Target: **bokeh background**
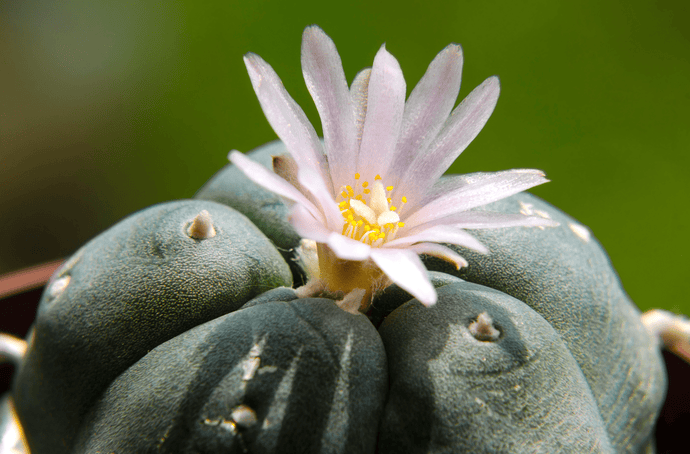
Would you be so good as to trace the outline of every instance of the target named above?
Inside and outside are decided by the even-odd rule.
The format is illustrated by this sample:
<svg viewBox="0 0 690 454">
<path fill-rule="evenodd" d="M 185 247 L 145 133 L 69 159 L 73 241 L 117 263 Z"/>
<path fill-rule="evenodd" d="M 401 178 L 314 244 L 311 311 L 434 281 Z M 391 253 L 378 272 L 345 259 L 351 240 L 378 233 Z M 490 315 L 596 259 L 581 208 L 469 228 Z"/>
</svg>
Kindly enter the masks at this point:
<svg viewBox="0 0 690 454">
<path fill-rule="evenodd" d="M 488 76 L 498 74 L 503 92 L 491 121 L 450 170 L 456 173 L 530 167 L 544 169 L 553 182 L 531 191 L 587 224 L 606 248 L 630 296 L 641 308 L 660 307 L 690 314 L 686 287 L 690 249 L 688 229 L 690 199 L 687 171 L 690 158 L 690 3 L 682 0 L 476 1 L 366 1 L 334 2 L 240 1 L 114 2 L 99 0 L 61 2 L 4 0 L 0 8 L 0 273 L 68 255 L 90 238 L 128 214 L 155 203 L 189 197 L 223 165 L 231 148 L 247 151 L 276 137 L 262 114 L 243 65 L 242 54 L 253 50 L 272 64 L 295 99 L 318 126 L 318 117 L 302 80 L 299 56 L 302 28 L 316 22 L 337 42 L 349 82 L 360 69 L 369 65 L 382 42 L 400 60 L 410 91 L 438 51 L 451 42 L 461 43 L 466 54 L 461 98 Z"/>
</svg>

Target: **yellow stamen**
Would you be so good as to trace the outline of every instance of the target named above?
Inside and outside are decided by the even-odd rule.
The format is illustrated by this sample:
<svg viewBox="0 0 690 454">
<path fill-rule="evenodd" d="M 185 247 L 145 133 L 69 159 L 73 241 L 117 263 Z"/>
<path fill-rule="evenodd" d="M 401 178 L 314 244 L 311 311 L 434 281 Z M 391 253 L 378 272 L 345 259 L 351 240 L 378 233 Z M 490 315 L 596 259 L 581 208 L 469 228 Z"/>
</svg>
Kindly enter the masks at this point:
<svg viewBox="0 0 690 454">
<path fill-rule="evenodd" d="M 378 239 L 382 239 L 385 238 L 385 233 L 381 233 L 378 235 Z"/>
<path fill-rule="evenodd" d="M 354 198 L 357 200 L 364 202 L 363 199 L 362 195 L 358 195 Z"/>
<path fill-rule="evenodd" d="M 370 190 L 368 189 L 364 189 L 363 192 L 365 194 L 369 194 L 370 192 Z"/>
<path fill-rule="evenodd" d="M 390 207 L 390 211 L 395 211 L 397 208 L 398 207 L 392 206 Z"/>
<path fill-rule="evenodd" d="M 375 177 L 375 180 L 381 180 L 381 177 L 378 173 Z"/>
<path fill-rule="evenodd" d="M 341 196 L 345 198 L 347 198 L 348 195 L 347 192 L 343 191 L 342 193 L 341 191 Z"/>
<path fill-rule="evenodd" d="M 393 202 L 392 201 L 391 198 L 387 198 L 387 201 L 389 204 Z"/>
<path fill-rule="evenodd" d="M 398 227 L 402 228 L 403 227 L 405 226 L 404 222 L 398 222 Z"/>
<path fill-rule="evenodd" d="M 360 174 L 358 173 L 355 174 L 355 178 L 357 181 L 360 177 Z"/>
<path fill-rule="evenodd" d="M 341 208 L 343 208 L 347 205 L 347 201 L 342 201 L 337 205 Z"/>
<path fill-rule="evenodd" d="M 367 188 L 369 183 L 366 181 L 362 183 L 362 187 L 365 188 Z"/>
<path fill-rule="evenodd" d="M 352 187 L 348 185 L 349 186 L 346 186 L 347 191 L 349 196 L 352 197 L 354 196 L 354 192 Z"/>
<path fill-rule="evenodd" d="M 364 230 L 367 232 L 371 230 L 371 228 L 369 224 L 368 224 L 364 226 Z"/>
<path fill-rule="evenodd" d="M 403 199 L 401 199 L 403 203 L 407 203 L 407 199 L 404 195 L 402 198 Z"/>
<path fill-rule="evenodd" d="M 392 191 L 394 187 L 392 186 L 387 186 L 386 189 L 388 191 Z"/>
</svg>

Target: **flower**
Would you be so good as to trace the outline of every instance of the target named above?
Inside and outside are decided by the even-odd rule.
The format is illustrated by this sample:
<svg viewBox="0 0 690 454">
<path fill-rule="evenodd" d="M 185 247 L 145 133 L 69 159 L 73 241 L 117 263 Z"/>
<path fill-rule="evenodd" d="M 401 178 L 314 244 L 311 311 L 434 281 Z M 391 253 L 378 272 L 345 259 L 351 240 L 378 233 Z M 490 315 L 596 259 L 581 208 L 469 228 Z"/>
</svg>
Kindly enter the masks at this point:
<svg viewBox="0 0 690 454">
<path fill-rule="evenodd" d="M 418 254 L 429 254 L 453 262 L 459 269 L 468 263 L 453 250 L 438 243 L 451 243 L 488 254 L 487 248 L 463 229 L 553 225 L 552 221 L 538 217 L 469 210 L 501 199 L 548 181 L 540 170 L 523 169 L 439 178 L 480 131 L 493 111 L 499 94 L 499 78 L 490 76 L 453 110 L 460 86 L 463 61 L 461 47 L 452 43 L 438 54 L 405 102 L 406 86 L 398 61 L 382 45 L 371 68 L 362 70 L 348 88 L 339 54 L 332 40 L 316 25 L 304 30 L 301 59 L 304 78 L 322 121 L 324 139 L 322 143 L 303 111 L 289 95 L 274 70 L 259 56 L 249 52 L 244 59 L 253 86 L 266 117 L 290 154 L 274 158 L 274 173 L 236 151 L 230 152 L 229 159 L 254 182 L 280 195 L 292 205 L 289 219 L 298 234 L 317 243 L 318 273 L 306 287 L 315 293 L 344 294 L 340 307 L 351 312 L 366 311 L 375 292 L 393 281 L 428 307 L 436 302 L 437 296 Z"/>
</svg>

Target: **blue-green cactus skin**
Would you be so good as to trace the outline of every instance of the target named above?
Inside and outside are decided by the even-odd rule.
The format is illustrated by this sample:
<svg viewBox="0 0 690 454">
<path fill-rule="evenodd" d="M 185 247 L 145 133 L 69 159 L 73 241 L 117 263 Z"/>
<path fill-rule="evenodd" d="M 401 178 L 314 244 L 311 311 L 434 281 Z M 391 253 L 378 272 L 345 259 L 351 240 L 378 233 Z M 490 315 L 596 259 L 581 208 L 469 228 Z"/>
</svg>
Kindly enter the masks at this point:
<svg viewBox="0 0 690 454">
<path fill-rule="evenodd" d="M 486 206 L 482 209 L 506 213 L 530 212 L 549 216 L 561 225 L 549 228 L 512 228 L 470 231 L 492 251 L 487 256 L 452 246 L 468 260 L 469 266 L 458 271 L 437 260 L 428 259 L 427 267 L 454 274 L 466 280 L 499 290 L 525 303 L 550 323 L 562 337 L 579 365 L 591 388 L 615 451 L 637 453 L 647 444 L 664 399 L 666 387 L 665 369 L 658 344 L 641 323 L 639 311 L 626 295 L 605 251 L 589 231 L 575 220 L 542 200 L 526 192 Z"/>
<path fill-rule="evenodd" d="M 455 278 L 455 282 L 437 287 L 439 299 L 435 306 L 428 309 L 416 300 L 409 301 L 391 312 L 379 329 L 389 360 L 390 388 L 379 436 L 379 453 L 445 453 L 468 452 L 480 454 L 533 452 L 554 453 L 614 453 L 590 388 L 577 363 L 559 335 L 548 322 L 525 304 L 501 292 Z M 496 340 L 477 340 L 468 328 L 482 313 L 487 313 L 500 333 Z"/>
<path fill-rule="evenodd" d="M 157 205 L 132 215 L 96 237 L 79 250 L 53 277 L 53 283 L 70 280 L 59 293 L 51 283 L 42 297 L 25 361 L 17 373 L 13 392 L 19 416 L 24 424 L 32 453 L 70 453 L 75 435 L 88 409 L 116 377 L 158 345 L 193 327 L 235 310 L 251 298 L 275 287 L 292 285 L 291 274 L 287 265 L 268 239 L 240 213 L 223 205 L 211 202 L 190 200 Z M 187 227 L 203 209 L 209 212 L 216 235 L 205 239 L 194 239 L 187 234 Z"/>
<path fill-rule="evenodd" d="M 80 432 L 75 452 L 246 453 L 372 453 L 375 447 L 378 425 L 385 400 L 387 387 L 386 358 L 381 339 L 365 315 L 346 314 L 330 300 L 318 299 L 296 300 L 292 289 L 277 289 L 266 294 L 239 310 L 196 327 L 158 346 L 116 379 L 90 411 Z M 233 421 L 232 411 L 244 404 L 254 411 L 257 422 L 244 426 Z"/>
</svg>

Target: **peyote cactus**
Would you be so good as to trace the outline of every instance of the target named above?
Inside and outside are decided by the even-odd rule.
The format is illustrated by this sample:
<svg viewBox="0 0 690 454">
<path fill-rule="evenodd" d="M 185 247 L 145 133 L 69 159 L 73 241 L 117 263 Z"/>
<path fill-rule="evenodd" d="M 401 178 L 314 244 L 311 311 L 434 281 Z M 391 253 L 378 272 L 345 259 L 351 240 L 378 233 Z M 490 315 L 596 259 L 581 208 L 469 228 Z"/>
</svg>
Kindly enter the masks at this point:
<svg viewBox="0 0 690 454">
<path fill-rule="evenodd" d="M 498 79 L 488 79 L 447 118 L 454 104 L 440 99 L 459 85 L 460 50 L 452 46 L 441 52 L 406 104 L 399 104 L 401 74 L 393 57 L 382 48 L 371 71 L 360 73 L 351 94 L 343 92 L 338 73 L 340 62 L 331 40 L 313 26 L 304 33 L 303 60 L 306 78 L 325 124 L 323 145 L 268 65 L 253 54 L 245 59 L 263 108 L 282 141 L 268 144 L 245 156 L 238 154 L 190 200 L 157 205 L 130 216 L 86 244 L 56 272 L 45 291 L 12 392 L 16 408 L 32 453 L 161 452 L 177 453 L 218 452 L 428 453 L 449 452 L 654 452 L 653 428 L 664 397 L 666 381 L 657 337 L 644 327 L 637 309 L 626 296 L 608 258 L 588 229 L 542 200 L 520 191 L 546 181 L 540 171 L 524 170 L 443 178 L 410 197 L 409 211 L 391 206 L 393 198 L 408 199 L 378 180 L 395 181 L 396 188 L 412 168 L 423 168 L 431 181 L 441 176 L 423 152 L 449 165 L 444 149 L 456 157 L 487 121 L 498 95 Z M 351 174 L 361 187 L 333 186 L 347 164 L 337 160 L 337 146 L 349 146 L 360 160 Z M 409 155 L 409 162 L 391 160 L 378 175 L 371 146 L 389 150 L 388 158 Z"/>
</svg>

